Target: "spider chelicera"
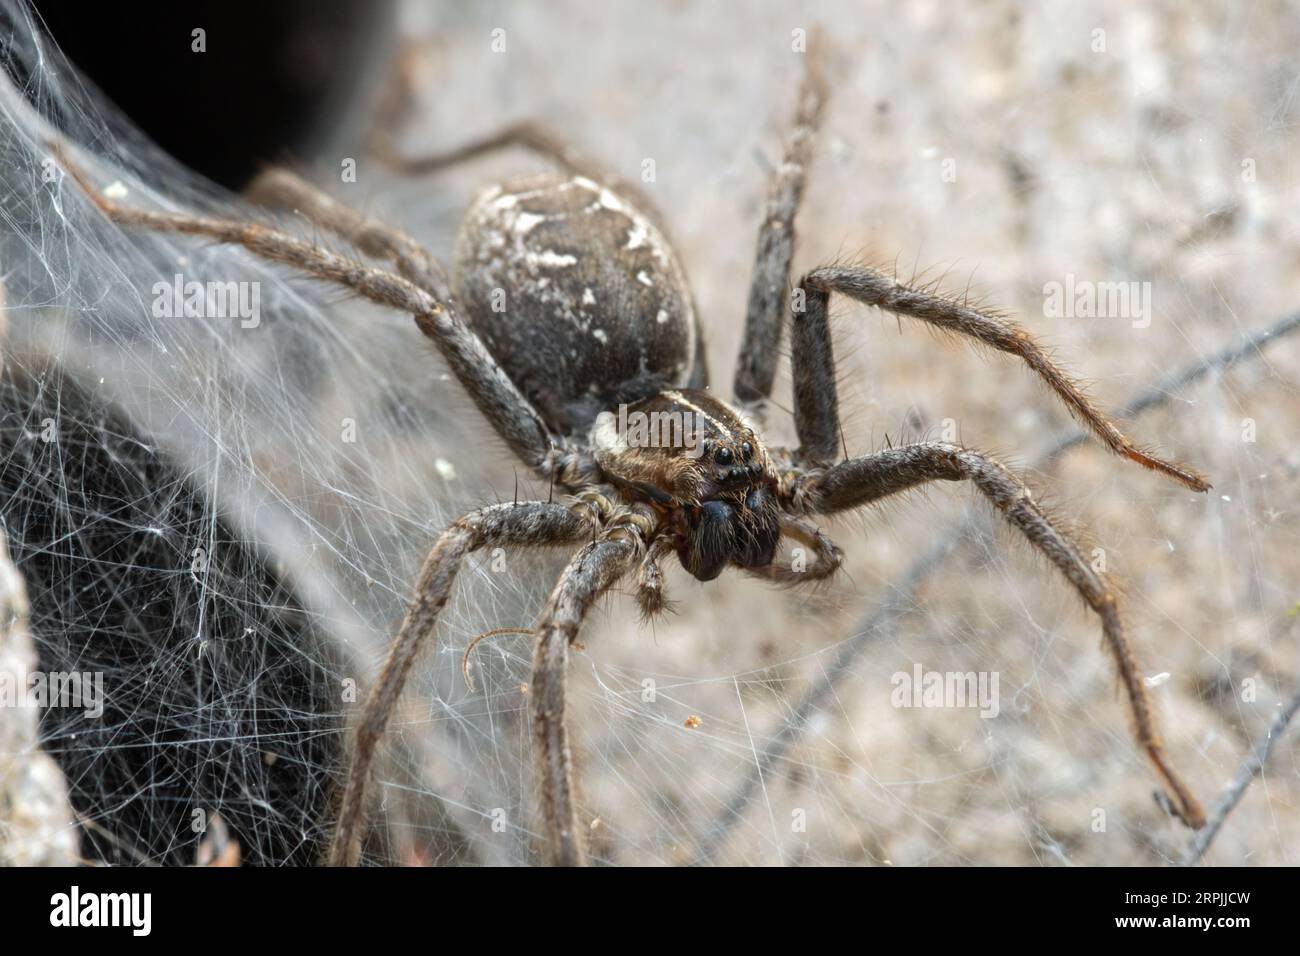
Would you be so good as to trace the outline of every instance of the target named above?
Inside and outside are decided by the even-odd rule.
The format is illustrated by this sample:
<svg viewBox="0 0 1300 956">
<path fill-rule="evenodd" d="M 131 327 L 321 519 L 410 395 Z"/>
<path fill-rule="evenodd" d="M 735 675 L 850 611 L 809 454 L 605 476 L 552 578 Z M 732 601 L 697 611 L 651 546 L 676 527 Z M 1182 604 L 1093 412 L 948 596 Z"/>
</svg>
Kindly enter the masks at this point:
<svg viewBox="0 0 1300 956">
<path fill-rule="evenodd" d="M 417 575 L 412 602 L 358 719 L 329 863 L 352 864 L 359 860 L 372 760 L 415 660 L 431 635 L 465 556 L 481 548 L 568 545 L 576 549 L 537 621 L 530 697 L 541 803 L 552 861 L 570 865 L 586 861 L 573 793 L 573 769 L 564 718 L 566 657 L 589 608 L 606 591 L 634 572 L 636 598 L 647 617 L 666 608 L 660 562 L 673 553 L 696 579 L 710 581 L 729 566 L 789 585 L 825 579 L 839 567 L 842 552 L 808 519 L 861 507 L 936 480 L 969 481 L 1067 580 L 1098 616 L 1133 714 L 1136 738 L 1164 787 L 1171 811 L 1190 827 L 1203 825 L 1203 811 L 1166 756 L 1113 590 L 1007 468 L 986 454 L 955 444 L 927 440 L 841 461 L 838 404 L 827 306 L 833 293 L 928 324 L 1020 358 L 1109 450 L 1202 492 L 1210 487 L 1200 474 L 1139 449 L 1095 406 L 1028 333 L 1001 315 L 860 264 L 816 268 L 790 287 L 794 223 L 827 93 L 821 69 L 810 55 L 783 161 L 772 176 L 750 290 L 743 342 L 729 403 L 709 391 L 701 325 L 677 257 L 639 192 L 579 157 L 567 143 L 531 125 L 516 126 L 448 154 L 420 160 L 388 159 L 410 173 L 429 172 L 501 147 L 521 144 L 552 158 L 562 171 L 490 188 L 475 200 L 462 227 L 450 282 L 430 255 L 401 230 L 367 220 L 284 169 L 265 172 L 250 192 L 267 205 L 293 209 L 395 271 L 346 258 L 262 224 L 132 208 L 108 198 L 54 145 L 69 173 L 103 213 L 121 224 L 230 242 L 414 316 L 477 408 L 513 453 L 567 498 L 493 504 L 460 517 L 438 538 Z M 760 433 L 788 317 L 798 448 L 768 448 Z M 672 441 L 639 441 L 622 423 L 632 418 L 673 422 Z M 775 560 L 782 537 L 803 545 L 816 561 L 799 569 Z"/>
</svg>

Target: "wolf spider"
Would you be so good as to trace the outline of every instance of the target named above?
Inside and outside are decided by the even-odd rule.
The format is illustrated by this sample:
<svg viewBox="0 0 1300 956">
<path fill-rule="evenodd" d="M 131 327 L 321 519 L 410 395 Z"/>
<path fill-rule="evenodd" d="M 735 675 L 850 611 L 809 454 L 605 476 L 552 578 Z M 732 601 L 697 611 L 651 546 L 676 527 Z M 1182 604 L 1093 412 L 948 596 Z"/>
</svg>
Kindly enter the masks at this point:
<svg viewBox="0 0 1300 956">
<path fill-rule="evenodd" d="M 368 220 L 283 169 L 265 172 L 251 192 L 267 205 L 293 209 L 396 271 L 364 264 L 258 223 L 129 208 L 103 195 L 55 144 L 70 174 L 104 215 L 121 224 L 230 242 L 413 316 L 488 423 L 519 459 L 565 494 L 568 502 L 517 501 L 480 508 L 456 520 L 436 541 L 418 573 L 410 606 L 359 718 L 328 863 L 347 866 L 359 860 L 371 763 L 416 657 L 432 633 L 465 556 L 481 548 L 568 545 L 579 549 L 557 581 L 537 624 L 530 694 L 542 807 L 553 862 L 583 864 L 585 851 L 574 800 L 572 762 L 564 719 L 566 655 L 593 603 L 633 570 L 637 602 L 647 617 L 666 608 L 660 561 L 672 552 L 695 578 L 708 582 L 729 565 L 773 581 L 795 584 L 827 578 L 841 563 L 841 550 L 807 518 L 858 508 L 933 481 L 968 481 L 1061 572 L 1097 616 L 1132 711 L 1136 738 L 1166 790 L 1168 809 L 1191 828 L 1203 825 L 1204 813 L 1165 755 L 1132 648 L 1123 632 L 1115 593 L 1007 468 L 986 454 L 955 444 L 927 440 L 843 460 L 827 302 L 836 293 L 1021 358 L 1110 451 L 1202 492 L 1210 488 L 1203 476 L 1134 446 L 1024 330 L 1003 316 L 859 264 L 814 268 L 789 289 L 795 218 L 827 93 L 820 65 L 809 56 L 782 164 L 772 174 L 730 404 L 709 392 L 703 338 L 688 286 L 671 245 L 636 193 L 580 158 L 566 142 L 525 124 L 435 158 L 390 161 L 409 173 L 430 172 L 505 146 L 522 145 L 549 157 L 561 170 L 487 189 L 468 210 L 457 244 L 455 278 L 450 283 L 430 254 L 400 230 Z M 760 433 L 788 312 L 798 448 L 768 448 Z M 697 440 L 654 447 L 630 441 L 603 412 L 621 405 L 630 413 L 679 415 L 695 424 Z M 781 537 L 804 544 L 817 560 L 802 571 L 774 562 Z"/>
</svg>

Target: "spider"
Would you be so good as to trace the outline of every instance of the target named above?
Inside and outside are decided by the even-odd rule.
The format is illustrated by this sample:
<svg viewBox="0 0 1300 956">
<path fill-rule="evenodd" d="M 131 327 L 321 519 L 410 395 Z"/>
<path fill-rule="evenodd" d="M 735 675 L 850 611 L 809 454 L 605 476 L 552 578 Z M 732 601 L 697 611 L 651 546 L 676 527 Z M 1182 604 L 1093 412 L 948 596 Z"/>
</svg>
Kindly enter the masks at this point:
<svg viewBox="0 0 1300 956">
<path fill-rule="evenodd" d="M 128 207 L 96 189 L 58 144 L 50 144 L 69 174 L 104 215 L 123 225 L 230 242 L 407 314 L 436 346 L 468 396 L 509 450 L 566 498 L 503 503 L 480 508 L 456 520 L 439 536 L 418 572 L 408 610 L 359 715 L 327 863 L 352 866 L 360 856 L 372 762 L 414 662 L 430 637 L 465 557 L 481 548 L 567 545 L 576 549 L 538 618 L 529 694 L 541 803 L 551 861 L 579 865 L 587 858 L 577 817 L 565 709 L 566 656 L 594 602 L 630 574 L 642 613 L 651 618 L 667 608 L 661 564 L 671 554 L 699 581 L 711 581 L 728 567 L 793 586 L 828 578 L 841 563 L 841 550 L 809 519 L 863 507 L 934 481 L 967 481 L 1058 570 L 1097 616 L 1132 712 L 1136 740 L 1163 785 L 1168 809 L 1191 828 L 1203 826 L 1205 814 L 1163 750 L 1133 650 L 1124 634 L 1115 592 L 1010 470 L 989 455 L 958 444 L 926 440 L 843 460 L 828 305 L 839 294 L 1020 358 L 1108 450 L 1201 492 L 1210 487 L 1202 475 L 1136 447 L 1026 331 L 1004 316 L 865 265 L 832 265 L 810 270 L 790 288 L 794 225 L 828 92 L 822 67 L 809 53 L 782 164 L 771 174 L 731 402 L 710 391 L 700 319 L 676 254 L 643 196 L 578 155 L 566 141 L 526 123 L 442 155 L 407 161 L 385 148 L 386 159 L 407 173 L 428 173 L 506 146 L 527 146 L 552 160 L 558 170 L 486 189 L 470 206 L 458 238 L 451 281 L 431 255 L 399 229 L 365 219 L 285 169 L 266 170 L 250 192 L 265 205 L 290 208 L 392 270 L 344 257 L 263 224 Z M 769 447 L 760 434 L 788 322 L 798 448 Z M 635 415 L 691 424 L 667 442 L 639 441 L 620 423 Z M 799 571 L 775 557 L 782 538 L 802 544 L 816 560 Z"/>
</svg>

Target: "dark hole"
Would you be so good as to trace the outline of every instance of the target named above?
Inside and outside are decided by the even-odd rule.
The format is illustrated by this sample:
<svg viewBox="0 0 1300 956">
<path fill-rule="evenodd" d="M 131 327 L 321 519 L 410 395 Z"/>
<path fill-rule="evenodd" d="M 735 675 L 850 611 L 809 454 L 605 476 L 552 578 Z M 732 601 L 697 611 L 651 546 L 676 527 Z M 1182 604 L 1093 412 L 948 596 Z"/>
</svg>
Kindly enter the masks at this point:
<svg viewBox="0 0 1300 956">
<path fill-rule="evenodd" d="M 151 138 L 187 166 L 229 188 L 238 190 L 265 163 L 310 155 L 325 133 L 339 123 L 368 69 L 383 69 L 383 51 L 392 19 L 391 0 L 279 0 L 257 3 L 217 0 L 135 6 L 110 3 L 73 3 L 39 0 L 34 4 L 63 53 Z M 192 31 L 204 29 L 206 52 L 194 52 Z"/>
</svg>

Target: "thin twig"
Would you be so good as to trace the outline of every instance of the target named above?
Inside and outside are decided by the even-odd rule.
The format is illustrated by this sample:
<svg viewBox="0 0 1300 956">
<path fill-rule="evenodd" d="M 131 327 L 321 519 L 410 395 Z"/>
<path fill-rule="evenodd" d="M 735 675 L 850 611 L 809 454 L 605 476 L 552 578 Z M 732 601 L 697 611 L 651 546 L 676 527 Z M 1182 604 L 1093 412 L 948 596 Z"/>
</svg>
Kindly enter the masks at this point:
<svg viewBox="0 0 1300 956">
<path fill-rule="evenodd" d="M 1233 780 L 1216 802 L 1209 813 L 1207 825 L 1196 834 L 1186 854 L 1180 862 L 1181 866 L 1190 866 L 1200 861 L 1224 824 L 1228 816 L 1240 801 L 1249 785 L 1259 775 L 1290 722 L 1300 708 L 1300 690 L 1297 691 L 1285 707 L 1275 716 L 1267 730 L 1239 769 Z"/>
<path fill-rule="evenodd" d="M 841 646 L 828 667 L 807 689 L 789 717 L 772 736 L 729 799 L 698 838 L 694 863 L 708 862 L 717 854 L 758 793 L 760 782 L 801 737 L 811 717 L 819 711 L 868 644 L 876 638 L 884 635 L 911 602 L 918 587 L 945 562 L 960 541 L 978 527 L 981 512 L 968 506 L 963 517 L 888 589 L 889 597 Z M 1174 393 L 1257 354 L 1266 346 L 1300 327 L 1300 311 L 1293 312 L 1259 332 L 1245 334 L 1241 341 L 1173 373 L 1137 394 L 1118 410 L 1116 417 L 1130 419 L 1169 402 Z M 1033 464 L 1033 468 L 1043 468 L 1072 448 L 1088 441 L 1090 436 L 1080 429 L 1061 436 Z"/>
<path fill-rule="evenodd" d="M 478 644 L 487 639 L 507 634 L 524 634 L 531 635 L 535 633 L 533 628 L 515 627 L 499 627 L 484 632 L 475 637 L 467 646 L 462 656 L 462 673 L 466 688 L 471 693 L 475 693 L 475 687 L 470 676 L 470 658 L 473 651 Z"/>
</svg>

